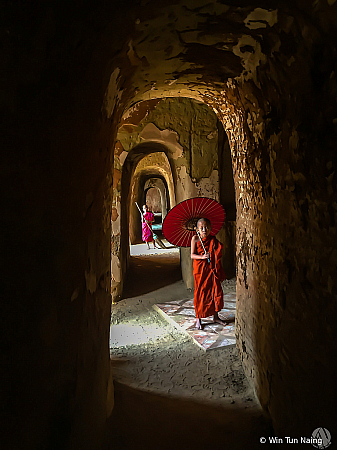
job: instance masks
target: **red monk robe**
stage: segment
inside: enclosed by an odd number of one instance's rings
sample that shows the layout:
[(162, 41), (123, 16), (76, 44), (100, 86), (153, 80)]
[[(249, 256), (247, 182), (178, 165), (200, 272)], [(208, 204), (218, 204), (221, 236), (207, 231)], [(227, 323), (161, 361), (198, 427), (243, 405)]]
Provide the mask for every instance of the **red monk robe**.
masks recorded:
[[(222, 251), (222, 245), (214, 236), (208, 235), (203, 241), (206, 250), (210, 255), (210, 264), (207, 260), (193, 259), (193, 273), (195, 282), (194, 301), (195, 313), (197, 318), (204, 318), (213, 315), (223, 308), (223, 292), (221, 287), (221, 283), (226, 277), (221, 263)], [(196, 253), (200, 255), (205, 253), (199, 240), (196, 246)]]

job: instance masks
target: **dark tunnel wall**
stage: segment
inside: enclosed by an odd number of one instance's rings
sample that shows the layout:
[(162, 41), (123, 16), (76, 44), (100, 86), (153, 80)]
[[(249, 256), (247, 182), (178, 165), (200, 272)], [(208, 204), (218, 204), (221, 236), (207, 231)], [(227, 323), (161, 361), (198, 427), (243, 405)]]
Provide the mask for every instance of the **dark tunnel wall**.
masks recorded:
[(191, 2), (148, 2), (145, 7), (125, 1), (112, 4), (99, 1), (90, 5), (75, 1), (70, 4), (7, 2), (3, 8), (2, 48), (4, 67), (1, 109), (5, 114), (1, 129), (3, 137), (2, 168), (3, 232), (3, 293), (1, 327), (5, 368), (1, 390), (3, 436), (14, 448), (54, 448), (99, 449), (113, 402), (108, 347), (110, 308), (110, 255), (113, 149), (116, 129), (122, 114), (130, 105), (142, 98), (185, 95), (205, 102), (216, 111), (229, 137), (236, 186), (238, 286), (237, 339), (243, 363), (264, 408), (270, 412), (276, 432), (308, 435), (321, 424), (334, 433), (336, 334), (336, 168), (336, 7), (335, 2), (273, 1), (263, 7), (261, 2), (207, 2), (196, 9)]
[(235, 187), (233, 175), (233, 168), (230, 145), (226, 134), (221, 123), (218, 121), (218, 140), (219, 146), (218, 150), (219, 168), (219, 201), (224, 206), (226, 218), (223, 228), (220, 232), (220, 236), (218, 236), (223, 245), (223, 251), (222, 264), (227, 278), (236, 277), (236, 206)]

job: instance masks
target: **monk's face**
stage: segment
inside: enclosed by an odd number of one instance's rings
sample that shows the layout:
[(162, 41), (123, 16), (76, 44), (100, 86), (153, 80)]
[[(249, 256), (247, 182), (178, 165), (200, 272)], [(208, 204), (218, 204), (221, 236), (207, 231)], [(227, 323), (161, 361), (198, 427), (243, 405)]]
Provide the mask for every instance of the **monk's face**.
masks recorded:
[(197, 225), (197, 229), (199, 232), (202, 238), (204, 238), (208, 236), (211, 232), (211, 226), (206, 221), (202, 220), (203, 221), (199, 221)]

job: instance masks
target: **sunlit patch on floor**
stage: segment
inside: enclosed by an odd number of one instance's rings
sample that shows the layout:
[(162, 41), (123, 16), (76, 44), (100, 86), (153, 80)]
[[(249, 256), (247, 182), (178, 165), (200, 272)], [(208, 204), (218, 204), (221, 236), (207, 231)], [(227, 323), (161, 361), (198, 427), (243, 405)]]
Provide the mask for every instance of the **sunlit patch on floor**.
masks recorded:
[(203, 319), (204, 329), (201, 331), (195, 328), (196, 317), (192, 299), (179, 301), (181, 302), (174, 301), (153, 305), (153, 308), (174, 326), (187, 333), (194, 341), (198, 345), (205, 351), (226, 346), (231, 346), (235, 345), (235, 323), (236, 293), (232, 292), (224, 294), (224, 308), (219, 313), (220, 318), (229, 322), (225, 325), (217, 324), (213, 323), (212, 317)]
[(139, 345), (147, 343), (154, 342), (162, 338), (168, 334), (167, 330), (155, 324), (146, 324), (142, 325), (130, 323), (125, 324), (118, 324), (111, 327), (110, 334), (110, 347), (115, 348), (127, 346), (132, 345)]
[(158, 244), (155, 249), (154, 247), (153, 249), (153, 243), (151, 243), (150, 248), (148, 248), (146, 243), (131, 245), (130, 246), (130, 256), (138, 256), (143, 255), (147, 256), (152, 255), (161, 255), (174, 254), (179, 255), (179, 247), (177, 247), (171, 244), (165, 239), (161, 239), (162, 243), (164, 244), (165, 248), (160, 248)]
[[(248, 409), (260, 412), (258, 403), (255, 399), (253, 390), (244, 376), (242, 366), (235, 346), (230, 344), (228, 335), (223, 337), (222, 344), (213, 350), (205, 352), (194, 341), (186, 330), (195, 323), (195, 317), (191, 315), (179, 315), (179, 327), (174, 326), (152, 307), (157, 303), (168, 304), (172, 312), (176, 311), (184, 305), (184, 309), (193, 308), (191, 292), (187, 290), (184, 282), (180, 281), (136, 297), (124, 299), (112, 306), (110, 338), (110, 351), (114, 380), (138, 389), (158, 393), (172, 397), (191, 399), (224, 407), (235, 405)], [(215, 344), (219, 336), (219, 327), (210, 323), (204, 331), (199, 332), (199, 338), (203, 345), (209, 347)], [(235, 312), (235, 279), (223, 282), (224, 298), (232, 307), (227, 313), (231, 318)], [(143, 276), (139, 282), (144, 282), (149, 279)]]

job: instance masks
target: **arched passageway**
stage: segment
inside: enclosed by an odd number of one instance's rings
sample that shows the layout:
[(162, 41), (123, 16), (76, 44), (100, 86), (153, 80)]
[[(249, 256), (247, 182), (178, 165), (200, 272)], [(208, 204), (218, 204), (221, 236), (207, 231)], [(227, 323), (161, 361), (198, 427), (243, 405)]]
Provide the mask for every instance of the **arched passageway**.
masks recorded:
[[(165, 216), (167, 210), (167, 206), (171, 204), (171, 200), (175, 205), (175, 198), (174, 185), (171, 167), (166, 156), (165, 152), (150, 153), (146, 156), (136, 165), (134, 173), (131, 179), (130, 213), (129, 220), (129, 235), (130, 243), (133, 244), (141, 242), (141, 231), (140, 214), (135, 202), (140, 206), (146, 203), (146, 193), (150, 186), (157, 186), (159, 190), (159, 200), (161, 204), (161, 216)], [(150, 203), (148, 206), (152, 206)]]
[(161, 213), (162, 209), (161, 194), (160, 190), (156, 187), (152, 186), (145, 188), (145, 203), (149, 205), (149, 209), (154, 212), (157, 213)]
[[(121, 227), (118, 231), (122, 239), (121, 251), (115, 253), (115, 257), (119, 259), (127, 258), (127, 269), (123, 274), (125, 282), (119, 293), (125, 298), (136, 297), (145, 292), (151, 292), (168, 285), (181, 279), (179, 251), (166, 241), (167, 251), (156, 252), (147, 250), (146, 245), (134, 245), (142, 243), (141, 215), (138, 208), (145, 204), (149, 207), (154, 205), (147, 201), (147, 191), (153, 186), (159, 186), (161, 190), (161, 195), (165, 200), (164, 205), (175, 203), (175, 188), (171, 166), (167, 155), (168, 149), (161, 144), (154, 142), (145, 142), (140, 145), (137, 145), (130, 150), (123, 162), (120, 190), (115, 196), (117, 205), (120, 205), (122, 216), (129, 227)], [(162, 237), (159, 229), (154, 232)], [(159, 202), (161, 202), (159, 190), (158, 191)]]
[[(106, 422), (114, 407), (108, 343), (111, 300), (111, 269), (115, 289), (121, 289), (126, 268), (128, 247), (115, 229), (128, 230), (127, 217), (113, 201), (121, 176), (111, 151), (126, 150), (116, 142), (119, 124), (133, 108), (136, 117), (148, 114), (150, 108), (162, 98), (187, 97), (203, 103), (215, 111), (229, 139), (235, 181), (238, 315), (237, 320), (238, 351), (263, 408), (270, 414), (276, 431), (282, 435), (310, 435), (320, 422), (334, 434), (336, 334), (336, 175), (336, 44), (337, 4), (333, 1), (274, 1), (270, 3), (229, 1), (149, 1), (145, 3), (108, 2), (61, 4), (36, 3), (19, 6), (9, 1), (4, 7), (4, 86), (1, 106), (4, 110), (3, 200), (9, 211), (4, 213), (4, 291), (6, 295), (2, 325), (3, 341), (11, 344), (3, 349), (6, 371), (2, 388), (6, 414), (2, 423), (12, 447), (31, 449), (48, 447), (93, 449), (101, 446)], [(156, 133), (155, 147), (168, 137), (160, 133), (168, 127), (146, 128), (145, 135)], [(180, 151), (175, 138), (171, 152)], [(111, 262), (111, 229), (114, 257)]]
[[(117, 151), (117, 156), (119, 164), (123, 161), (122, 168), (118, 177), (120, 181), (116, 186), (113, 196), (113, 207), (119, 210), (121, 215), (121, 219), (117, 226), (113, 229), (112, 238), (112, 253), (111, 257), (112, 261), (112, 295), (115, 300), (120, 299), (123, 289), (123, 280), (122, 276), (126, 273), (129, 255), (129, 239), (132, 243), (137, 242), (141, 235), (141, 229), (140, 214), (135, 203), (141, 204), (144, 199), (144, 187), (146, 180), (154, 175), (162, 177), (166, 182), (168, 189), (171, 203), (175, 204), (174, 193), (173, 177), (169, 160), (165, 155), (166, 149), (162, 144), (155, 142), (146, 142), (148, 143), (138, 145), (129, 151), (122, 160), (119, 158), (120, 150)], [(159, 163), (163, 163), (161, 168), (156, 165), (156, 159), (159, 159)], [(121, 148), (119, 143), (118, 143), (115, 147)], [(143, 159), (143, 166), (140, 164)], [(114, 173), (119, 173), (116, 169)], [(119, 245), (114, 245), (116, 241)], [(120, 230), (124, 230), (123, 234)]]
[[(117, 199), (115, 207), (119, 208), (119, 201), (124, 209), (128, 203), (128, 190), (131, 185), (130, 213), (126, 221), (129, 225), (130, 239), (131, 244), (139, 242), (141, 232), (140, 228), (139, 213), (135, 203), (145, 202), (145, 185), (152, 176), (161, 178), (169, 194), (168, 202), (171, 206), (190, 197), (205, 196), (221, 201), (228, 213), (227, 220), (218, 237), (224, 245), (223, 264), (228, 277), (235, 277), (235, 193), (229, 143), (223, 127), (212, 110), (203, 103), (187, 98), (164, 98), (153, 101), (139, 102), (127, 112), (118, 129), (117, 140), (115, 147), (115, 176), (121, 179), (120, 191), (116, 189), (113, 197)], [(181, 248), (181, 256), (182, 276), (188, 288), (193, 289), (192, 265), (189, 248)], [(144, 150), (149, 144), (148, 154), (130, 169), (134, 157)], [(163, 152), (149, 153), (153, 145), (163, 148)], [(116, 288), (115, 299), (121, 294), (122, 284)], [(123, 235), (123, 227), (121, 227), (122, 243), (127, 239)], [(121, 261), (124, 257), (123, 250), (121, 250)], [(162, 185), (162, 197), (165, 197)]]
[(168, 196), (167, 187), (164, 181), (159, 178), (155, 177), (156, 178), (150, 178), (146, 181), (145, 186), (145, 191), (146, 195), (145, 199), (145, 203), (149, 203), (150, 210), (155, 212), (160, 215), (160, 220), (161, 224), (167, 213), (170, 208), (170, 205)]

